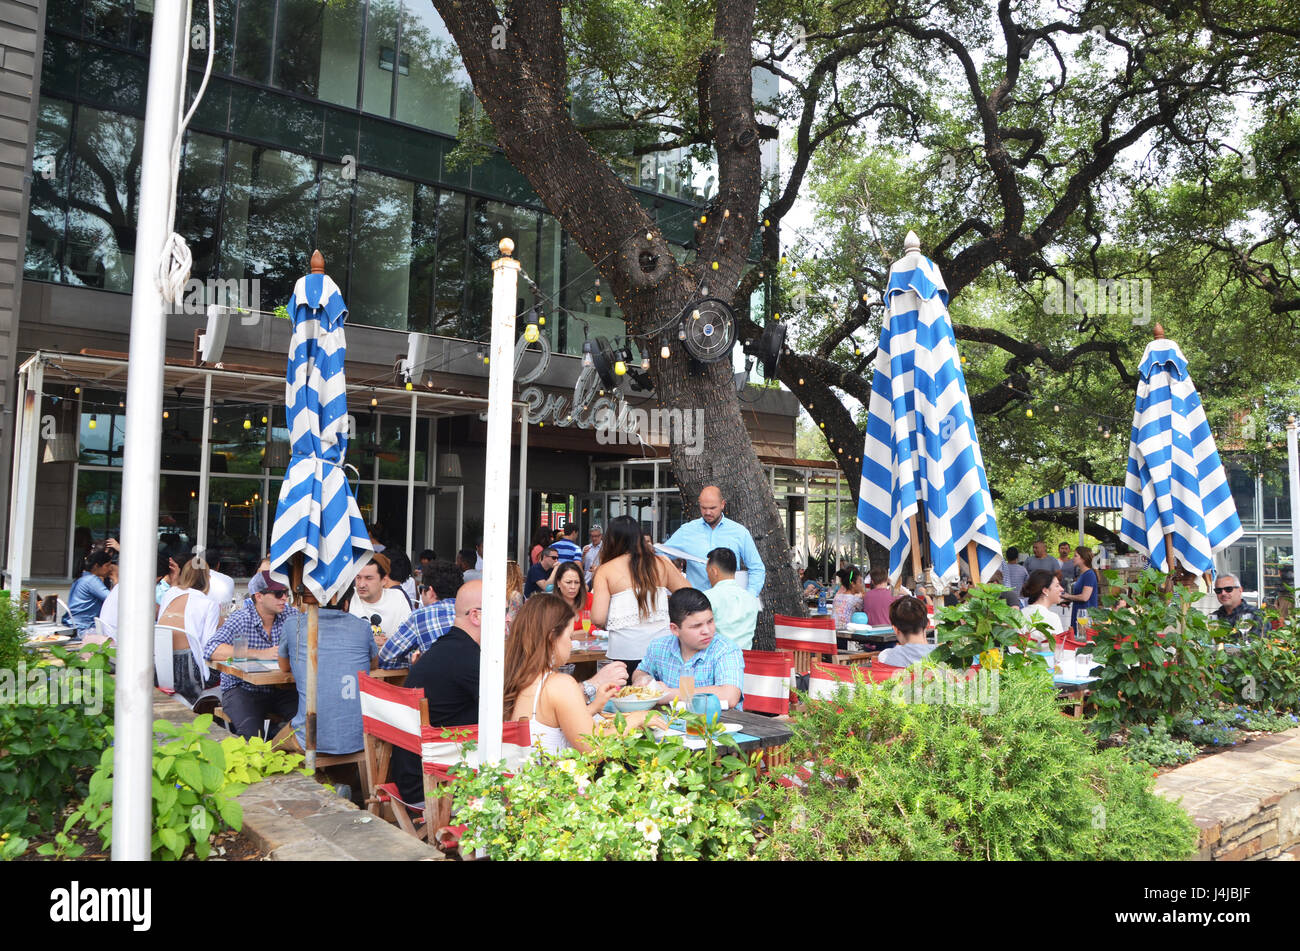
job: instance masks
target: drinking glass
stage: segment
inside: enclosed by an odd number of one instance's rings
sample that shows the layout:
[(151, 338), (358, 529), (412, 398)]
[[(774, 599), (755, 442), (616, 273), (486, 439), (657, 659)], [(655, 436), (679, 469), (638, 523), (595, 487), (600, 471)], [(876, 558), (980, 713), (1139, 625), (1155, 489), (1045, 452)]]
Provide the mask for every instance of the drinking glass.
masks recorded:
[(248, 659), (248, 636), (241, 634), (232, 637), (232, 661), (238, 663)]
[(691, 702), (691, 708), (694, 713), (704, 715), (707, 723), (711, 727), (717, 723), (721, 710), (719, 698), (711, 693), (701, 693), (695, 695)]
[(585, 635), (589, 635), (592, 627), (592, 623), (589, 616), (583, 616), (581, 620), (582, 628)]

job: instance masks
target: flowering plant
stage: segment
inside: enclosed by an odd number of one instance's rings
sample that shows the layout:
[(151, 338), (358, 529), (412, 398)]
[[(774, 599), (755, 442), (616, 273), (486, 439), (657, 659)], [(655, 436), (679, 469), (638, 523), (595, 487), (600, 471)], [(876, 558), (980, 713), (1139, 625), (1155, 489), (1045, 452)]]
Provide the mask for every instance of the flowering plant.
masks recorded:
[[(540, 752), (511, 776), (500, 766), (453, 770), (453, 821), (468, 825), (460, 844), (464, 852), (480, 849), (495, 860), (582, 860), (745, 859), (755, 847), (754, 822), (757, 817), (755, 763), (741, 758), (735, 740), (725, 732), (711, 731), (702, 750), (691, 750), (678, 741), (657, 741), (650, 729), (626, 735), (591, 737), (592, 753), (567, 750), (555, 757)], [(687, 724), (708, 730), (702, 716), (686, 715)]]
[[(1010, 668), (1041, 663), (1033, 652), (1029, 636), (1030, 629), (1038, 630), (1046, 636), (1051, 636), (1047, 626), (1041, 622), (1030, 623), (1019, 609), (1011, 607), (1002, 597), (1005, 587), (993, 584), (981, 584), (970, 588), (966, 603), (937, 609), (935, 618), (938, 646), (931, 655), (937, 663), (966, 668), (979, 658), (981, 665), (991, 669)], [(1013, 646), (1020, 652), (1008, 651)]]

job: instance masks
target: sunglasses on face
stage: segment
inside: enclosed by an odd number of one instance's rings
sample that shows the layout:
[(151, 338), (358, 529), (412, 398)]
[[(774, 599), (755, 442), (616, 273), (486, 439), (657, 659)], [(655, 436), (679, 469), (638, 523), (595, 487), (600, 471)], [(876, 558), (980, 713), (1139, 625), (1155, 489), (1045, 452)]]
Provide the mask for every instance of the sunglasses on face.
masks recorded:
[(287, 598), (288, 591), (264, 591), (263, 594), (270, 597), (273, 597), (279, 600)]
[(1230, 592), (1236, 590), (1238, 586), (1227, 586), (1223, 587), (1216, 587), (1213, 589), (1215, 594), (1220, 594)]

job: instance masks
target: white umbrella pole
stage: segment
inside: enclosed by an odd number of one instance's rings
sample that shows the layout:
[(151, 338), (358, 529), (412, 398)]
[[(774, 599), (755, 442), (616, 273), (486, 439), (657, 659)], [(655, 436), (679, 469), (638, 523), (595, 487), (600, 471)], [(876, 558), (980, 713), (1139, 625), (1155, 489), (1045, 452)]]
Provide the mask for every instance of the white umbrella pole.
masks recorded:
[[(481, 640), (479, 717), (479, 745), (483, 762), (500, 762), (503, 716), (505, 595), (508, 534), (508, 506), (499, 505), (499, 498), (508, 498), (510, 478), (513, 378), (513, 353), (519, 262), (511, 257), (515, 242), (504, 237), (498, 245), (502, 256), (492, 264), (494, 278), (492, 303), (485, 471)], [(523, 485), (520, 500), (524, 504)]]
[(1290, 502), (1290, 514), (1293, 568), (1293, 586), (1297, 583), (1295, 573), (1295, 566), (1300, 555), (1300, 451), (1297, 447), (1297, 418), (1293, 415), (1288, 418), (1287, 431), (1288, 463)]
[(112, 859), (148, 861), (153, 827), (151, 812), (154, 590), (165, 347), (165, 303), (155, 282), (161, 253), (172, 224), (168, 217), (172, 183), (171, 153), (177, 126), (183, 79), (181, 70), (187, 4), (159, 3), (154, 11), (138, 208), (129, 347), (128, 378), (122, 494), (119, 624), (115, 708), (115, 768), (113, 788)]
[(1077, 507), (1078, 537), (1078, 545), (1083, 546), (1085, 542), (1085, 512), (1083, 483), (1076, 483)]
[[(200, 471), (200, 482), (197, 495), (196, 532), (196, 550), (206, 561), (208, 553), (206, 547), (209, 530), (210, 466), (210, 457), (211, 427), (213, 406), (211, 396), (212, 374), (205, 374), (202, 425)], [(222, 605), (223, 610), (229, 610), (229, 605)]]

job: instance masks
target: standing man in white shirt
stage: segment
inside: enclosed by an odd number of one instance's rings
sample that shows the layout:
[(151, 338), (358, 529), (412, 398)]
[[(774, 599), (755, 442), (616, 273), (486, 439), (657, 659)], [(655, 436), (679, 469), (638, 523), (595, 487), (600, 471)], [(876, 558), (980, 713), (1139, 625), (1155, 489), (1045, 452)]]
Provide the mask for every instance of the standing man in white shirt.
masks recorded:
[(235, 594), (235, 585), (232, 577), (220, 571), (221, 563), (221, 553), (215, 549), (209, 548), (203, 553), (209, 570), (209, 584), (208, 597), (217, 603), (222, 619), (232, 611)]
[(395, 634), (398, 628), (413, 612), (406, 595), (398, 588), (385, 588), (384, 579), (387, 575), (384, 558), (373, 558), (357, 574), (354, 582), (356, 596), (352, 599), (349, 609), (351, 614), (373, 623), (373, 618), (378, 616), (380, 633), (386, 638)]
[(599, 565), (601, 545), (603, 538), (603, 531), (601, 525), (593, 525), (590, 530), (589, 537), (589, 544), (583, 549), (582, 562), (588, 587), (590, 588), (595, 569)]

